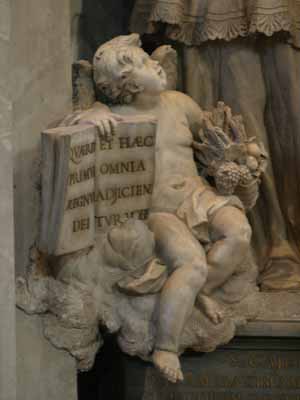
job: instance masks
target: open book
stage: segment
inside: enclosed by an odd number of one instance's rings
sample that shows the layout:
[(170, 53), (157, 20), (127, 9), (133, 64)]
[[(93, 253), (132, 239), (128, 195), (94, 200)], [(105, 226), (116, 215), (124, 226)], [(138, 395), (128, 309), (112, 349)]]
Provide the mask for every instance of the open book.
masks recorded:
[(154, 120), (143, 116), (126, 118), (119, 122), (115, 131), (108, 137), (101, 135), (96, 127), (89, 125), (76, 125), (68, 127), (59, 127), (42, 132), (42, 212), (39, 242), (39, 249), (47, 254), (60, 255), (76, 251), (93, 245), (98, 232), (104, 232), (110, 227), (121, 223), (130, 218), (146, 219), (150, 205), (154, 176), (154, 151), (156, 124)]

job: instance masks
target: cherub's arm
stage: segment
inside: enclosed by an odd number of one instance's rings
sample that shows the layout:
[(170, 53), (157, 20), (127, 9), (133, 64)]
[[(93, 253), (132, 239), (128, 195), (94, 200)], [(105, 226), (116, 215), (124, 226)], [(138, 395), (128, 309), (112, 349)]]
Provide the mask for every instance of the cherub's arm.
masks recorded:
[(183, 105), (185, 112), (189, 125), (189, 127), (194, 137), (197, 137), (199, 130), (203, 125), (204, 119), (206, 114), (196, 102), (190, 97), (186, 95), (182, 95), (184, 96), (183, 101)]
[(110, 134), (116, 126), (117, 122), (120, 121), (121, 117), (117, 115), (112, 113), (108, 106), (99, 102), (95, 102), (92, 107), (86, 110), (82, 111), (83, 110), (76, 111), (66, 117), (60, 124), (60, 126), (68, 126), (82, 124), (89, 124), (94, 125), (98, 127), (100, 133), (106, 134)]
[(83, 110), (78, 110), (73, 112), (69, 114), (64, 118), (60, 124), (62, 126), (66, 126), (75, 125), (79, 123), (80, 123), (87, 118), (89, 118), (97, 116), (102, 116), (107, 115), (111, 113), (109, 107), (104, 104), (99, 102), (95, 102), (90, 108)]

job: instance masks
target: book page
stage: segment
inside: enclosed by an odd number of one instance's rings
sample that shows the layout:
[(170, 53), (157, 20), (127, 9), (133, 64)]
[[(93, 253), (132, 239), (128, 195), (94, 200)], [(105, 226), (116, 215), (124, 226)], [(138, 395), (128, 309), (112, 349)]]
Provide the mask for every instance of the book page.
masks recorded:
[[(65, 154), (68, 158), (68, 167), (65, 191), (66, 193), (64, 201), (62, 217), (55, 254), (64, 254), (85, 248), (93, 244), (95, 237), (95, 208), (94, 204), (95, 184), (95, 169), (97, 153), (96, 143), (97, 128), (93, 127), (87, 127), (71, 135), (68, 148)], [(59, 212), (58, 206), (55, 212)]]
[[(93, 245), (97, 233), (102, 233), (114, 226), (122, 223), (131, 218), (135, 218), (143, 220), (147, 219), (153, 187), (154, 175), (154, 154), (156, 122), (146, 117), (130, 117), (119, 123), (114, 132), (108, 136), (100, 134), (96, 127), (87, 125), (57, 128), (43, 133), (54, 136), (56, 149), (53, 165), (55, 179), (51, 202), (51, 216), (48, 221), (43, 220), (42, 224), (44, 232), (48, 230), (48, 242), (56, 244), (48, 247), (48, 253), (58, 255), (70, 253)], [(44, 192), (48, 193), (47, 188), (43, 188)]]
[(101, 232), (106, 231), (109, 227), (120, 224), (130, 218), (135, 218), (143, 220), (147, 219), (149, 207), (150, 207), (154, 176), (154, 159), (155, 129), (156, 125), (152, 122), (135, 122), (128, 120), (119, 125), (114, 135), (108, 141), (103, 138), (99, 138), (99, 143), (97, 156), (96, 199), (95, 217), (96, 223), (96, 231)]

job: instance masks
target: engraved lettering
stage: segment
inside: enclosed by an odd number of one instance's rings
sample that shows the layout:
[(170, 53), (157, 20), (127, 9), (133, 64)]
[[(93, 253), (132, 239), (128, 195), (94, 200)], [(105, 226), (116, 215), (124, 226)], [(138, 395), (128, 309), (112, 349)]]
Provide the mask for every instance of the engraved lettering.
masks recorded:
[(124, 137), (120, 137), (119, 140), (120, 149), (128, 148), (141, 147), (153, 147), (154, 145), (154, 137), (151, 135), (144, 137), (140, 136), (132, 137), (128, 136)]
[(90, 226), (90, 219), (88, 218), (84, 218), (77, 220), (73, 221), (73, 229), (72, 229), (74, 233), (82, 231), (89, 230)]
[(83, 157), (87, 156), (87, 155), (95, 153), (96, 149), (96, 142), (90, 142), (92, 143), (88, 143), (74, 146), (70, 148), (70, 159), (73, 163), (77, 164), (81, 163)]
[(85, 207), (95, 202), (95, 192), (90, 192), (92, 193), (85, 194), (73, 199), (68, 200), (68, 204), (67, 205), (66, 210), (73, 210), (73, 209)]
[(276, 356), (272, 357), (270, 361), (271, 367), (271, 368), (276, 369), (285, 369), (289, 368), (289, 360), (285, 359), (283, 359), (280, 357), (274, 357)]
[(130, 161), (123, 162), (109, 163), (104, 163), (99, 166), (99, 171), (101, 175), (123, 174), (126, 173), (135, 173), (145, 171), (146, 169), (145, 165), (143, 160), (134, 160)]
[(70, 186), (79, 183), (95, 178), (95, 166), (92, 166), (85, 169), (80, 170), (70, 173), (68, 180), (68, 185)]
[(147, 219), (149, 211), (148, 209), (141, 209), (139, 210), (134, 210), (129, 212), (125, 212), (121, 214), (115, 213), (117, 214), (112, 214), (108, 216), (96, 216), (95, 219), (96, 223), (96, 227), (101, 229), (105, 228), (109, 226), (116, 225), (126, 222), (126, 220), (134, 218), (136, 219), (145, 220)]
[(107, 188), (102, 190), (98, 190), (97, 193), (93, 192), (79, 196), (79, 197), (68, 200), (66, 210), (73, 210), (73, 209), (85, 207), (93, 203), (97, 203), (103, 201), (108, 201), (112, 206), (120, 199), (136, 197), (148, 195), (152, 193), (153, 188), (153, 184), (141, 184), (139, 185), (129, 185), (121, 187), (111, 188)]
[(99, 135), (99, 147), (100, 151), (108, 150), (112, 150), (113, 148), (113, 139), (106, 138), (104, 137), (100, 137)]

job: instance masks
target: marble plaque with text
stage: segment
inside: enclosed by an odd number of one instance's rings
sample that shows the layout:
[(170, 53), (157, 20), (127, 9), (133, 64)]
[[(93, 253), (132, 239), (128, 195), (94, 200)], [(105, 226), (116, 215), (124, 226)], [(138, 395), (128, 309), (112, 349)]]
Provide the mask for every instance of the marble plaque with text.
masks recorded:
[(125, 362), (125, 371), (126, 393), (123, 400), (300, 400), (300, 339), (291, 340), (283, 338), (275, 341), (270, 338), (250, 341), (245, 338), (238, 347), (233, 344), (212, 353), (182, 356), (181, 360), (185, 379), (184, 383), (172, 384), (168, 382), (149, 364), (127, 358)]

